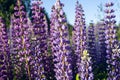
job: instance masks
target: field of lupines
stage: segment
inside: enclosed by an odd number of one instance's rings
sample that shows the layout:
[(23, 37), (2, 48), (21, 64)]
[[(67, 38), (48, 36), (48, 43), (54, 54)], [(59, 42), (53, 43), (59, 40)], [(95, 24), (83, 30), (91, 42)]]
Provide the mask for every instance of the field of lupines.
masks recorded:
[[(116, 11), (111, 7), (115, 5), (114, 4), (113, 2), (109, 2), (105, 4), (105, 9), (106, 7), (105, 14), (106, 16), (101, 20), (99, 24), (95, 25), (91, 22), (89, 26), (90, 27), (86, 27), (84, 10), (83, 10), (82, 6), (79, 2), (79, 1), (76, 2), (75, 15), (75, 20), (74, 25), (70, 33), (70, 29), (66, 18), (66, 15), (63, 9), (64, 5), (60, 0), (56, 0), (56, 2), (53, 6), (51, 10), (50, 20), (46, 14), (44, 7), (41, 6), (42, 2), (41, 0), (33, 0), (30, 10), (31, 11), (30, 13), (31, 17), (28, 16), (24, 5), (22, 1), (21, 0), (17, 0), (15, 5), (14, 8), (14, 13), (11, 17), (10, 22), (10, 26), (8, 30), (7, 28), (4, 19), (5, 18), (0, 17), (0, 80), (120, 80), (120, 44), (117, 38), (116, 31), (116, 23), (114, 11)], [(96, 31), (98, 35), (96, 38)], [(94, 27), (97, 26), (97, 28)]]

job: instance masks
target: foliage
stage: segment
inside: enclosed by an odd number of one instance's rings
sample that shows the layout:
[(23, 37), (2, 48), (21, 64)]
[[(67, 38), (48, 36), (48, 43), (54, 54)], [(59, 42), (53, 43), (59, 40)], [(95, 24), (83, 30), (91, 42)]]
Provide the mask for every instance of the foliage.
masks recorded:
[(120, 42), (120, 23), (117, 27), (117, 37)]
[(0, 16), (1, 16), (5, 19), (7, 27), (9, 26), (10, 22), (10, 17), (13, 12), (13, 11), (15, 0), (0, 0)]
[[(4, 18), (6, 25), (6, 27), (9, 27), (10, 23), (10, 19), (12, 14), (13, 14), (14, 8), (14, 6), (17, 0), (0, 0), (0, 15), (3, 19)], [(24, 4), (25, 3), (27, 11), (29, 11), (29, 8), (30, 0), (23, 0)]]
[(81, 80), (79, 78), (79, 74), (76, 74), (76, 80)]

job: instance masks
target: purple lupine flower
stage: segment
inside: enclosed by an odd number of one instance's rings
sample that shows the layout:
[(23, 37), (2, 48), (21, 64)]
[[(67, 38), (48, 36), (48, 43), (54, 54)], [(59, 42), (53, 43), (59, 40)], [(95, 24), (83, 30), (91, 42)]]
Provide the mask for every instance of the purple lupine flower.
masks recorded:
[(113, 55), (112, 56), (113, 61), (112, 64), (114, 67), (113, 66), (114, 69), (112, 70), (116, 70), (111, 72), (115, 75), (113, 78), (113, 80), (119, 80), (120, 78), (120, 46), (118, 45), (118, 41), (116, 45), (115, 43), (113, 50), (112, 48)]
[(34, 72), (35, 76), (36, 74), (36, 78), (35, 78), (36, 80), (41, 79), (39, 80), (44, 80), (46, 79), (45, 72), (45, 71), (49, 71), (50, 69), (48, 65), (49, 61), (47, 60), (48, 58), (48, 38), (47, 40), (48, 36), (48, 27), (46, 18), (44, 10), (44, 8), (39, 6), (43, 3), (41, 1), (37, 0), (35, 1), (33, 1), (32, 4), (32, 21), (33, 29), (35, 40), (35, 47), (34, 45), (35, 49), (34, 49), (35, 51), (34, 56), (35, 60), (34, 65), (35, 63), (34, 69), (35, 67)]
[(10, 79), (9, 74), (9, 62), (8, 64), (9, 60), (9, 52), (8, 43), (8, 39), (6, 31), (4, 22), (2, 18), (0, 16), (0, 79), (1, 79), (5, 80)]
[(106, 55), (106, 50), (105, 37), (105, 26), (104, 19), (103, 19), (96, 25), (98, 28), (98, 32), (97, 30), (98, 35), (98, 39), (97, 43), (98, 41), (97, 47), (97, 51), (98, 49), (97, 54), (98, 54), (97, 57), (98, 61), (97, 59), (97, 64), (96, 67), (98, 68), (98, 72), (94, 75), (96, 75), (100, 73), (108, 74), (107, 73), (106, 67), (107, 69), (106, 57), (107, 53)]
[(68, 30), (67, 21), (65, 15), (65, 14), (62, 8), (63, 8), (63, 4), (59, 1), (61, 0), (57, 0), (57, 1), (53, 7), (52, 9), (51, 20), (51, 27), (50, 32), (51, 40), (50, 38), (51, 44), (52, 52), (54, 56), (54, 60), (55, 72), (55, 76), (57, 80), (72, 80), (72, 76), (71, 63), (71, 50), (69, 38), (68, 34)]
[(75, 14), (76, 12), (75, 21), (74, 27), (73, 38), (73, 44), (74, 46), (73, 47), (75, 51), (75, 53), (77, 56), (77, 63), (76, 61), (77, 69), (78, 69), (77, 72), (80, 76), (81, 74), (81, 58), (83, 54), (83, 51), (86, 50), (87, 46), (86, 41), (86, 29), (85, 22), (84, 13), (82, 12), (84, 12), (82, 8), (82, 5), (80, 4), (79, 3), (77, 0), (76, 10)]
[[(53, 69), (54, 70), (55, 66), (54, 63), (55, 63), (54, 59), (56, 56), (52, 54), (54, 53), (55, 54), (56, 53), (57, 55), (57, 52), (59, 49), (60, 48), (55, 46), (59, 44), (56, 43), (59, 42), (59, 39), (56, 39), (58, 34), (57, 30), (58, 32), (58, 28), (53, 26), (55, 26), (55, 22), (54, 24), (55, 20), (57, 20), (57, 15), (56, 17), (57, 14), (55, 10), (55, 8), (53, 5), (52, 9), (51, 13), (52, 12), (50, 20), (51, 24), (50, 22), (50, 29), (49, 33), (50, 31), (49, 36), (50, 36), (49, 39), (49, 45), (51, 50), (51, 54), (53, 66), (52, 65)], [(56, 79), (55, 74), (55, 72), (56, 71), (53, 71), (54, 79)]]
[(107, 80), (117, 80), (118, 79), (117, 76), (120, 75), (118, 67), (117, 67), (120, 63), (117, 59), (118, 56), (119, 58), (118, 52), (116, 53), (117, 52), (113, 50), (116, 49), (118, 50), (115, 45), (117, 45), (116, 33), (115, 24), (116, 22), (114, 18), (115, 18), (114, 11), (111, 7), (115, 4), (111, 2), (108, 3), (105, 4), (107, 5), (105, 5), (107, 9), (105, 10), (106, 16), (105, 24), (106, 28), (105, 32), (106, 36), (105, 35), (106, 41), (105, 40), (106, 44), (106, 47), (107, 51), (106, 49), (107, 57), (106, 55), (107, 61), (106, 61), (108, 65), (107, 69), (108, 71), (108, 76)]
[(29, 79), (30, 80), (32, 79), (31, 75), (31, 71), (32, 69), (30, 65), (31, 63), (32, 55), (31, 57), (30, 42), (30, 35), (29, 35), (30, 33), (29, 28), (28, 21), (25, 10), (24, 5), (23, 7), (22, 2), (21, 0), (17, 0), (16, 6), (14, 8), (14, 13), (11, 23), (12, 21), (12, 44), (11, 42), (12, 46), (12, 60), (14, 69), (14, 73), (13, 73), (17, 79), (22, 79), (20, 78), (25, 77), (25, 79)]
[(88, 28), (88, 37), (87, 35), (88, 39), (88, 52), (90, 55), (91, 56), (93, 65), (96, 65), (96, 60), (97, 62), (96, 55), (97, 57), (96, 48), (96, 44), (95, 46), (96, 42), (95, 44), (96, 39), (95, 38), (95, 34), (94, 29), (95, 31), (94, 27), (95, 28), (93, 23), (90, 23), (90, 26)]
[(98, 30), (99, 28), (98, 35), (99, 48), (100, 46), (99, 51), (99, 56), (100, 62), (102, 60), (103, 61), (107, 60), (106, 59), (105, 55), (106, 57), (106, 52), (105, 41), (105, 25), (104, 20), (100, 20), (102, 21), (98, 24)]
[(92, 66), (91, 57), (89, 57), (89, 54), (86, 49), (85, 51), (84, 49), (83, 54), (81, 57), (81, 64), (79, 65), (81, 65), (80, 69), (81, 67), (80, 71), (81, 70), (80, 76), (80, 80), (93, 80)]

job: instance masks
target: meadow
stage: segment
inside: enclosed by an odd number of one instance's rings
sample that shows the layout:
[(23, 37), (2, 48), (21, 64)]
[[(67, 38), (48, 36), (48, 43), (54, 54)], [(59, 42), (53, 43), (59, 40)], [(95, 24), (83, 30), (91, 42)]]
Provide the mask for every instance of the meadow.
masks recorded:
[(120, 80), (120, 23), (116, 24), (116, 18), (114, 7), (113, 9), (114, 3), (109, 0), (104, 6), (105, 10), (104, 11), (104, 18), (95, 23), (92, 20), (87, 26), (86, 23), (84, 9), (81, 3), (77, 0), (76, 0), (75, 11), (75, 16), (74, 25), (71, 25), (67, 20), (67, 16), (63, 8), (65, 4), (60, 1), (61, 0), (56, 0), (56, 3), (52, 5), (51, 12), (49, 16), (46, 10), (43, 6), (40, 6), (44, 3), (40, 0), (11, 0), (0, 0), (0, 80)]

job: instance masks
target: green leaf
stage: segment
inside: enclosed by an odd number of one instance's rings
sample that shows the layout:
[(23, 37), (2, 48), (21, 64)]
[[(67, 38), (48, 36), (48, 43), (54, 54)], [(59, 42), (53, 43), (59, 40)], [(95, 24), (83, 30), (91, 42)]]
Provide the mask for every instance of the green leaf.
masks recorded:
[(76, 74), (76, 80), (81, 80), (79, 78), (79, 74)]

